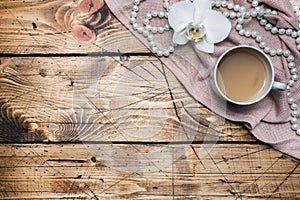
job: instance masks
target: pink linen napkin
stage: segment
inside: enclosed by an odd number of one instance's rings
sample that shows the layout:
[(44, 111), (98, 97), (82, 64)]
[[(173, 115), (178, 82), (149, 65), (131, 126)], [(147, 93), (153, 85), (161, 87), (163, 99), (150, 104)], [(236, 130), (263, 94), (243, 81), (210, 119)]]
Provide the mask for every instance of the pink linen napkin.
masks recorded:
[[(251, 132), (256, 138), (271, 145), (275, 148), (283, 152), (300, 159), (300, 137), (295, 132), (291, 130), (290, 117), (290, 108), (287, 99), (286, 91), (278, 91), (272, 90), (268, 96), (258, 103), (248, 106), (238, 106), (219, 100), (212, 90), (211, 77), (212, 69), (218, 57), (229, 48), (237, 45), (244, 44), (259, 47), (257, 42), (251, 37), (240, 36), (235, 29), (236, 19), (230, 19), (232, 25), (232, 29), (228, 38), (222, 42), (215, 45), (215, 50), (213, 54), (209, 54), (198, 51), (193, 44), (189, 43), (187, 45), (175, 47), (175, 52), (168, 57), (163, 57), (159, 59), (170, 69), (181, 82), (192, 96), (200, 102), (218, 114), (230, 120), (243, 123)], [(290, 50), (295, 59), (296, 66), (300, 66), (300, 55), (296, 47), (295, 39), (285, 35), (274, 35), (262, 27), (256, 18), (245, 19), (244, 29), (258, 31), (268, 45), (273, 49), (281, 48), (285, 50)], [(272, 15), (266, 16), (266, 19), (278, 28), (287, 28), (298, 29), (298, 25), (297, 18), (288, 0), (281, 1), (275, 0), (259, 0), (260, 4), (267, 8), (278, 10), (278, 15)], [(130, 16), (133, 4), (133, 0), (106, 0), (107, 5), (115, 16), (141, 41), (149, 48), (148, 41), (140, 34), (132, 29), (130, 22)], [(288, 82), (290, 75), (285, 58), (279, 56), (271, 57), (275, 70), (275, 80), (284, 83)], [(154, 10), (163, 11), (163, 1), (151, 0), (145, 0), (140, 3), (137, 21), (140, 25), (146, 14)], [(165, 48), (171, 41), (172, 35), (172, 31), (161, 34), (155, 34), (155, 42)], [(300, 79), (291, 90), (293, 97), (300, 106), (300, 93), (299, 89), (300, 85)], [(243, 5), (248, 11), (252, 10), (251, 3), (243, 0), (233, 0), (232, 2), (236, 4)], [(161, 21), (153, 19), (153, 26), (161, 24)], [(170, 4), (175, 3), (172, 0)], [(164, 23), (168, 22), (165, 19)]]

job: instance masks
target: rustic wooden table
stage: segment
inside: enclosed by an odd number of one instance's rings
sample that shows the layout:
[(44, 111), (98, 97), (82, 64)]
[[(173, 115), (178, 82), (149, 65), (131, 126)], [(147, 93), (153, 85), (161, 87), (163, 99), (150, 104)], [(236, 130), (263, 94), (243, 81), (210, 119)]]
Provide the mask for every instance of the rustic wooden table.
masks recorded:
[(242, 125), (222, 119), (193, 99), (167, 68), (155, 57), (125, 28), (120, 24), (101, 1), (89, 0), (76, 1), (66, 0), (19, 0), (11, 1), (1, 0), (0, 5), (0, 110), (0, 199), (207, 199), (300, 199), (300, 161), (283, 154), (256, 140)]

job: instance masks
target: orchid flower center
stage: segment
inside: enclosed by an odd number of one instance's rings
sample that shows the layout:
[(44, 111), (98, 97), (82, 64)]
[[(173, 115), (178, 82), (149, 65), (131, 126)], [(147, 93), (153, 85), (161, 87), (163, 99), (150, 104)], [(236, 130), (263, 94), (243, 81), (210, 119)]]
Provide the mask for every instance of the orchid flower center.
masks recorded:
[(186, 33), (185, 31), (186, 37), (190, 40), (194, 40), (195, 42), (199, 42), (204, 37), (206, 33), (205, 28), (203, 25), (190, 23), (186, 28)]

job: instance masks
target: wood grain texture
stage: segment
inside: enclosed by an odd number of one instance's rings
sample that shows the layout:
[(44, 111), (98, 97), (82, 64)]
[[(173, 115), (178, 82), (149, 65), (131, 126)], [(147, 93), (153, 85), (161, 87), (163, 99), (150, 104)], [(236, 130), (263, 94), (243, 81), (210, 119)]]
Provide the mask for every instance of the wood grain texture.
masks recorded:
[[(169, 70), (154, 57), (145, 56), (124, 58), (109, 56), (102, 57), (96, 56), (87, 56), (85, 57), (28, 57), (1, 58), (0, 73), (0, 83), (1, 127), (0, 132), (2, 141), (16, 141), (20, 142), (33, 141), (78, 141), (82, 139), (100, 141), (104, 139), (96, 134), (101, 133), (107, 140), (118, 141), (140, 141), (163, 142), (172, 140), (185, 141), (203, 141), (206, 133), (215, 134), (217, 139), (223, 141), (254, 141), (251, 135), (241, 126), (227, 121), (217, 116), (192, 98)], [(184, 130), (191, 138), (182, 138)]]
[(82, 13), (78, 7), (78, 1), (49, 0), (45, 1), (36, 1), (32, 0), (28, 1), (16, 0), (18, 1), (0, 1), (0, 39), (1, 53), (19, 53), (23, 54), (34, 53), (48, 54), (67, 53), (80, 53), (84, 54), (92, 52), (121, 52), (125, 53), (132, 52), (150, 52), (123, 26), (113, 17), (106, 6), (105, 6), (93, 13)]
[[(201, 145), (189, 146), (187, 152), (177, 160), (173, 160), (173, 165), (165, 167), (156, 172), (147, 173), (139, 171), (131, 172), (118, 167), (115, 163), (108, 163), (100, 158), (93, 156), (87, 149), (96, 149), (107, 144), (90, 144), (86, 146), (79, 144), (37, 144), (19, 145), (1, 145), (0, 149), (1, 167), (0, 182), (0, 199), (16, 199), (20, 197), (29, 199), (36, 198), (50, 199), (59, 198), (100, 199), (218, 199), (255, 199), (259, 198), (266, 199), (296, 199), (300, 194), (300, 185), (299, 180), (300, 176), (299, 161), (283, 155), (263, 145), (218, 145), (205, 157), (198, 159), (197, 154)], [(128, 145), (117, 144), (125, 151), (129, 149)], [(148, 147), (140, 144), (140, 152)], [(161, 147), (152, 147), (153, 152)], [(134, 162), (142, 161), (144, 157), (140, 157), (141, 160), (129, 161)], [(161, 156), (155, 159), (160, 160)], [(183, 145), (178, 145), (173, 148)]]

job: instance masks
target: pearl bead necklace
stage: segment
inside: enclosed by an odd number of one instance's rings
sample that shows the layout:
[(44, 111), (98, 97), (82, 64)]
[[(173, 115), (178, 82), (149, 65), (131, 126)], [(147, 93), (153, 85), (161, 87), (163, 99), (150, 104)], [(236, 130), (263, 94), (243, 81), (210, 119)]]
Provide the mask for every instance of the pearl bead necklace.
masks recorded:
[[(291, 129), (295, 131), (297, 135), (300, 135), (300, 126), (298, 123), (299, 112), (298, 111), (298, 106), (294, 100), (291, 93), (291, 89), (299, 78), (297, 69), (294, 61), (294, 57), (289, 50), (277, 49), (272, 48), (263, 41), (263, 37), (256, 31), (247, 30), (243, 28), (244, 21), (250, 17), (255, 18), (259, 21), (260, 25), (264, 27), (266, 31), (269, 31), (273, 34), (286, 35), (294, 38), (297, 46), (297, 50), (300, 51), (300, 31), (289, 28), (278, 28), (274, 26), (265, 19), (263, 15), (277, 15), (277, 10), (265, 9), (260, 6), (258, 0), (249, 1), (251, 4), (253, 9), (247, 12), (245, 7), (225, 0), (221, 1), (217, 0), (211, 0), (212, 7), (220, 8), (225, 8), (229, 11), (222, 12), (224, 16), (230, 19), (233, 19), (237, 18), (237, 23), (235, 28), (239, 35), (249, 38), (253, 38), (258, 44), (261, 49), (272, 57), (277, 56), (283, 56), (287, 61), (291, 76), (287, 84), (287, 96), (291, 111)], [(152, 11), (151, 13), (147, 13), (143, 22), (143, 26), (139, 26), (136, 19), (139, 9), (140, 0), (133, 0), (133, 5), (130, 22), (134, 30), (143, 35), (149, 42), (151, 51), (159, 57), (165, 56), (166, 57), (170, 55), (174, 50), (175, 44), (171, 43), (165, 50), (159, 49), (154, 41), (154, 34), (158, 33), (162, 34), (166, 31), (170, 31), (170, 26), (167, 24), (161, 27), (153, 27), (149, 24), (152, 18), (168, 18), (168, 12), (170, 8), (169, 0), (164, 0), (163, 6), (166, 11)], [(300, 29), (300, 11), (299, 6), (295, 5), (293, 0), (289, 0), (298, 19), (299, 24), (298, 27)]]
[(162, 34), (166, 31), (170, 31), (170, 26), (167, 24), (161, 27), (152, 27), (150, 24), (150, 20), (153, 18), (168, 18), (169, 12), (168, 14), (169, 8), (169, 0), (164, 0), (164, 2), (163, 6), (166, 11), (157, 11), (153, 10), (151, 13), (147, 13), (144, 20), (143, 21), (143, 27), (138, 25), (137, 22), (136, 18), (138, 14), (139, 8), (140, 0), (134, 0), (133, 2), (134, 4), (131, 15), (130, 23), (131, 23), (134, 30), (141, 34), (148, 40), (150, 47), (151, 51), (159, 57), (164, 56), (166, 57), (170, 55), (170, 53), (174, 52), (174, 46), (176, 46), (172, 43), (165, 49), (158, 49), (156, 44), (154, 41), (154, 35), (152, 35), (157, 33)]

